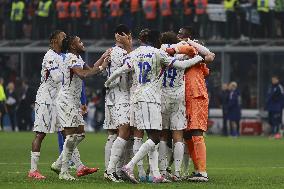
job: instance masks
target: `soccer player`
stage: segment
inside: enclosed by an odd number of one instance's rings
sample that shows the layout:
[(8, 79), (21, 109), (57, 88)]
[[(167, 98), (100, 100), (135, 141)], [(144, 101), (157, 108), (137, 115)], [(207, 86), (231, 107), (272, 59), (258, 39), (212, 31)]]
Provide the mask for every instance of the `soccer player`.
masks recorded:
[(38, 169), (38, 165), (40, 154), (41, 144), (47, 133), (52, 133), (58, 130), (56, 127), (56, 117), (54, 104), (54, 100), (58, 92), (59, 87), (62, 80), (62, 74), (60, 68), (63, 64), (63, 59), (60, 55), (62, 46), (62, 40), (67, 36), (63, 31), (57, 30), (51, 34), (50, 39), (50, 48), (45, 55), (42, 63), (41, 78), (41, 83), (39, 88), (37, 92), (35, 106), (35, 121), (33, 130), (36, 134), (34, 139), (32, 143), (31, 160), (31, 168), (28, 174), (28, 177), (36, 179), (45, 179), (46, 177), (41, 174)]
[[(150, 31), (147, 36), (147, 40), (145, 41), (145, 45), (142, 45), (138, 48), (130, 53), (128, 57), (125, 60), (125, 64), (114, 72), (110, 78), (106, 81), (105, 85), (108, 87), (113, 80), (127, 72), (134, 71), (136, 76), (137, 86), (135, 93), (135, 121), (139, 130), (146, 130), (149, 139), (141, 146), (139, 150), (127, 165), (122, 168), (122, 171), (129, 180), (134, 183), (139, 183), (136, 179), (133, 173), (133, 169), (137, 162), (141, 160), (145, 155), (149, 153), (149, 160), (153, 173), (153, 182), (169, 182), (161, 176), (158, 166), (158, 157), (157, 146), (159, 142), (160, 131), (162, 130), (161, 103), (161, 84), (162, 78), (161, 76), (162, 66), (172, 66), (184, 69), (193, 65), (203, 60), (199, 55), (189, 60), (180, 61), (168, 56), (165, 52), (159, 49), (161, 45), (160, 42), (160, 33), (157, 31)], [(127, 40), (123, 41), (127, 43)]]
[(68, 180), (75, 180), (74, 176), (71, 176), (68, 170), (69, 166), (69, 162), (71, 158), (74, 151), (80, 142), (85, 138), (84, 123), (80, 108), (80, 99), (82, 88), (82, 79), (99, 73), (104, 70), (107, 66), (107, 62), (104, 61), (106, 57), (106, 53), (96, 62), (93, 69), (86, 65), (79, 54), (84, 52), (84, 46), (79, 37), (75, 36), (69, 36), (63, 40), (63, 46), (67, 48), (68, 53), (66, 56), (64, 72), (64, 77), (62, 86), (59, 91), (58, 95), (56, 99), (56, 109), (58, 113), (58, 118), (60, 125), (64, 128), (64, 132), (66, 136), (62, 152), (60, 156), (55, 163), (61, 162), (61, 170), (59, 174), (59, 179)]
[[(107, 90), (105, 100), (106, 104), (104, 129), (108, 130), (109, 135), (108, 140), (106, 146), (107, 147), (106, 151), (110, 150), (110, 154), (106, 152), (107, 155), (106, 160), (106, 170), (104, 174), (105, 178), (113, 182), (121, 182), (121, 168), (118, 164), (121, 160), (126, 144), (130, 137), (129, 113), (130, 109), (129, 100), (129, 88), (130, 90), (129, 82), (129, 78), (127, 74), (126, 74), (115, 80), (112, 84)], [(110, 62), (108, 66), (107, 73), (109, 78), (113, 72), (123, 65), (123, 60), (127, 53), (131, 51), (132, 39), (130, 31), (128, 27), (124, 25), (118, 25), (114, 32), (114, 38), (116, 33), (121, 35), (126, 34), (128, 38), (130, 46), (125, 46), (116, 40), (115, 45), (112, 49), (110, 56)], [(118, 129), (118, 135), (111, 147), (108, 143), (110, 138)], [(116, 170), (116, 166), (120, 167), (120, 169)]]
[[(168, 149), (167, 144), (169, 140), (173, 139), (173, 154), (174, 164), (175, 170), (172, 177), (173, 181), (181, 181), (181, 167), (183, 159), (184, 152), (183, 131), (186, 127), (185, 109), (184, 88), (184, 69), (178, 69), (174, 67), (168, 67), (164, 72), (163, 82), (162, 87), (162, 99), (161, 103), (162, 117), (162, 123), (163, 129), (160, 143), (159, 148), (159, 158), (161, 173), (164, 177), (167, 177), (167, 171), (166, 171), (168, 159), (167, 158), (167, 153)], [(171, 47), (179, 42), (177, 36), (174, 32), (163, 32), (161, 38), (162, 46), (161, 48), (166, 51), (167, 47)], [(174, 55), (176, 59), (183, 60), (183, 56)]]
[[(209, 102), (208, 95), (206, 87), (205, 78), (209, 73), (209, 70), (203, 62), (194, 66), (190, 68), (185, 71), (185, 97), (186, 105), (187, 127), (185, 135), (185, 139), (188, 146), (188, 150), (193, 162), (195, 170), (192, 176), (188, 177), (190, 181), (196, 181), (207, 182), (209, 179), (206, 170), (206, 148), (203, 134), (207, 131), (208, 111), (208, 106)], [(190, 39), (193, 32), (191, 28), (185, 27), (180, 29), (178, 36), (181, 41), (186, 41), (186, 43), (195, 48), (200, 54), (205, 56), (205, 62), (207, 63), (213, 61), (215, 57), (215, 54), (211, 52), (205, 47), (195, 42)], [(189, 53), (191, 48), (187, 45), (177, 48), (176, 50), (183, 54), (187, 54), (191, 57), (194, 53)]]

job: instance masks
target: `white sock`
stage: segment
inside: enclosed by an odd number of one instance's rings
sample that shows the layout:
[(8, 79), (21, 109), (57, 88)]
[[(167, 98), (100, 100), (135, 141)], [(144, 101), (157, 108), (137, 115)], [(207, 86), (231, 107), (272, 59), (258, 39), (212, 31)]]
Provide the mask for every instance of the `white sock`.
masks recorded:
[(73, 152), (72, 156), (71, 161), (73, 161), (77, 170), (78, 171), (82, 169), (83, 166), (84, 168), (84, 165), (81, 160), (80, 158), (80, 154), (78, 148), (76, 147)]
[(109, 135), (107, 141), (105, 145), (105, 171), (108, 167), (109, 161), (110, 159), (111, 149), (114, 141), (116, 140), (117, 136), (116, 134), (112, 135)]
[(70, 159), (71, 161), (72, 154), (76, 146), (75, 147), (76, 141), (76, 134), (71, 134), (73, 135), (67, 135), (63, 146), (62, 157), (62, 165), (61, 170), (62, 174), (64, 172), (68, 172), (69, 164)]
[(131, 159), (133, 156), (133, 151), (134, 139), (132, 138), (130, 138), (127, 142), (125, 149), (125, 153), (123, 155), (124, 159), (123, 157), (123, 164), (127, 164)]
[[(134, 137), (133, 152), (134, 155), (138, 152), (140, 147), (142, 146), (143, 142), (143, 138)], [(137, 162), (138, 174), (141, 178), (141, 176), (146, 176), (146, 175), (143, 165), (143, 159)]]
[(124, 151), (127, 141), (122, 138), (118, 137), (117, 138), (114, 142), (112, 146), (110, 158), (107, 170), (107, 173), (112, 173), (116, 171), (116, 165), (120, 159), (121, 161), (122, 159), (122, 155)]
[(143, 144), (142, 145), (139, 150), (134, 156), (131, 160), (126, 166), (132, 169), (133, 169), (135, 165), (136, 165), (138, 161), (142, 160), (145, 156), (146, 154), (147, 156), (148, 152), (155, 147), (155, 143), (150, 139), (149, 139)]
[(174, 157), (175, 173), (176, 176), (180, 177), (181, 167), (183, 159), (184, 151), (184, 143), (182, 142), (176, 142), (174, 145), (174, 154), (173, 152)]
[(158, 155), (159, 157), (158, 150), (158, 144), (156, 147), (151, 149), (149, 153), (149, 162), (152, 172), (153, 176), (156, 177), (160, 177), (161, 175), (159, 170)]
[(31, 152), (31, 167), (30, 171), (32, 172), (37, 170), (38, 168), (37, 167), (39, 160), (40, 156), (40, 152)]
[(159, 146), (159, 162), (160, 170), (162, 175), (166, 175), (167, 173), (166, 169), (167, 169), (168, 164), (167, 159), (167, 142), (165, 141), (160, 141)]
[(173, 162), (173, 152), (172, 148), (170, 148), (167, 144), (167, 169), (169, 166), (170, 168)]
[(82, 139), (83, 141), (85, 137), (85, 133), (80, 133), (82, 134), (76, 134), (76, 143), (75, 144), (77, 148), (78, 144), (82, 142)]
[(183, 171), (186, 176), (189, 174), (190, 157), (189, 155), (188, 148), (187, 144), (185, 142), (184, 145), (184, 150), (183, 165)]
[(61, 152), (60, 156), (58, 158), (55, 162), (57, 166), (61, 167), (62, 165), (62, 157), (63, 153)]
[(126, 156), (125, 152), (126, 154), (125, 148), (122, 154), (121, 159), (120, 157), (116, 165), (116, 174), (120, 177), (122, 177), (122, 168), (124, 164), (125, 154)]

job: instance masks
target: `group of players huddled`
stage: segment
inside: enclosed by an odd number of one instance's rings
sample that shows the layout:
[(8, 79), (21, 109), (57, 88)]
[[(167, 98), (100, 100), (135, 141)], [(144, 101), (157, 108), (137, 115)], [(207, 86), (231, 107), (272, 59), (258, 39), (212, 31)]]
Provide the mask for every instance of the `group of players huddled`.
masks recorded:
[[(82, 81), (86, 78), (106, 71), (108, 76), (105, 85), (107, 90), (105, 100), (105, 117), (104, 128), (109, 133), (105, 146), (105, 167), (104, 178), (113, 182), (123, 182), (127, 180), (133, 183), (145, 182), (162, 183), (185, 180), (204, 182), (209, 181), (206, 169), (206, 148), (203, 134), (207, 130), (208, 108), (209, 101), (205, 81), (205, 77), (210, 73), (206, 65), (214, 60), (215, 55), (202, 45), (192, 39), (192, 28), (188, 27), (181, 28), (178, 34), (171, 32), (160, 33), (159, 31), (144, 28), (139, 35), (139, 47), (133, 50), (131, 32), (126, 25), (118, 25), (114, 31), (115, 45), (104, 53), (91, 68), (83, 60), (80, 55), (84, 50), (84, 46), (78, 36), (68, 36), (62, 31), (56, 31), (51, 34), (50, 41), (50, 47), (43, 59), (41, 74), (41, 83), (36, 96), (34, 130), (36, 134), (32, 144), (31, 161), (31, 169), (27, 176), (36, 179), (43, 179), (47, 178), (40, 173), (37, 166), (39, 161), (41, 144), (46, 134), (61, 131), (64, 136), (63, 150), (57, 160), (51, 165), (51, 169), (59, 175), (59, 179), (68, 180), (76, 180), (69, 172), (71, 161), (75, 164), (78, 177), (97, 172), (98, 168), (90, 168), (81, 163), (79, 151), (77, 147), (85, 137), (83, 116), (86, 112), (86, 106), (81, 105), (84, 91), (84, 85)], [(189, 176), (187, 166), (191, 157), (194, 166), (194, 170)], [(149, 163), (146, 172), (143, 163), (146, 158)], [(135, 164), (137, 165), (138, 177), (134, 175)], [(147, 134), (147, 140), (143, 142), (145, 130)], [(168, 170), (173, 162), (174, 171)], [(182, 163), (186, 167), (182, 174)]]

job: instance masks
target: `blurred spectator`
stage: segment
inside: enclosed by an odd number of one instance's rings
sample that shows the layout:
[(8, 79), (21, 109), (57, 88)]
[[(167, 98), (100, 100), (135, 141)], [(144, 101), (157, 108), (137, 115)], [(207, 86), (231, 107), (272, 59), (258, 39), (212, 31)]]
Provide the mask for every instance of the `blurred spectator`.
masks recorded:
[(110, 14), (110, 20), (108, 30), (108, 37), (111, 38), (113, 37), (113, 31), (116, 26), (120, 23), (121, 23), (121, 18), (123, 14), (123, 8), (122, 10), (123, 2), (122, 0), (109, 0), (109, 4), (106, 5), (109, 6)]
[(141, 29), (141, 13), (142, 1), (140, 0), (126, 0), (129, 2), (130, 6), (131, 20), (132, 18), (131, 23), (131, 25), (132, 31), (135, 37), (137, 36)]
[(12, 38), (13, 39), (21, 39), (23, 36), (23, 27), (24, 19), (26, 8), (25, 4), (23, 0), (14, 0), (12, 3), (10, 19)]
[(37, 18), (36, 16), (37, 21), (36, 28), (38, 32), (38, 38), (41, 39), (47, 39), (50, 32), (50, 29), (52, 29), (52, 20), (53, 22), (52, 12), (54, 8), (53, 7), (52, 0), (40, 0), (38, 5), (37, 14)]
[(240, 27), (240, 36), (242, 40), (244, 40), (248, 39), (249, 32), (248, 31), (249, 27), (248, 29), (249, 24), (247, 20), (247, 16), (249, 9), (251, 6), (251, 5), (248, 0), (239, 0), (240, 5), (239, 8), (240, 24), (239, 29)]
[(19, 128), (20, 132), (21, 131), (31, 130), (33, 126), (32, 117), (32, 113), (34, 105), (36, 95), (33, 89), (29, 87), (29, 86), (25, 80), (23, 80), (22, 83), (19, 93), (20, 93), (19, 103), (17, 111), (17, 124)]
[(183, 3), (183, 26), (188, 26), (193, 25), (194, 21), (195, 12), (194, 1), (192, 0), (184, 0), (182, 1)]
[(157, 24), (158, 23), (157, 20), (158, 17), (157, 16), (158, 3), (157, 0), (144, 0), (143, 3), (143, 10), (145, 17), (145, 27), (153, 29), (158, 29)]
[(280, 35), (278, 36), (282, 36), (280, 37), (284, 38), (284, 1), (282, 0), (275, 0), (275, 16), (278, 21), (280, 28), (279, 26), (280, 31)]
[(208, 23), (208, 16), (206, 11), (208, 3), (208, 0), (194, 0), (196, 18), (196, 30), (198, 35), (199, 33), (199, 37), (206, 39), (208, 36), (207, 37), (208, 29), (207, 27)]
[(260, 30), (261, 36), (259, 37), (266, 38), (270, 36), (271, 29), (270, 26), (270, 19), (269, 10), (270, 12), (269, 4), (269, 0), (257, 0), (257, 10), (259, 14), (260, 18), (260, 23), (261, 25)]
[(102, 37), (103, 25), (103, 1), (101, 0), (90, 0), (89, 4), (88, 5), (88, 9), (91, 22), (91, 37), (96, 39), (100, 39)]
[(12, 129), (12, 131), (15, 131), (15, 127), (16, 111), (17, 103), (17, 99), (15, 91), (15, 86), (13, 82), (9, 82), (7, 86), (7, 90), (6, 94), (7, 98), (6, 103), (7, 111), (10, 121)]
[(0, 78), (0, 129), (3, 130), (3, 117), (6, 112), (5, 101), (6, 101), (6, 97), (3, 85), (4, 83), (4, 79), (2, 78)]
[(58, 0), (56, 3), (56, 7), (55, 5), (56, 11), (57, 25), (57, 29), (59, 29), (67, 33), (69, 33), (69, 15), (69, 8), (70, 4), (69, 0)]
[(230, 123), (230, 131), (231, 135), (236, 137), (239, 136), (239, 127), (241, 116), (241, 102), (240, 93), (237, 87), (237, 83), (235, 82), (230, 82), (229, 87), (230, 95), (229, 93), (228, 110), (228, 119)]
[(236, 8), (239, 6), (239, 0), (224, 0), (224, 9), (225, 7), (227, 21), (226, 22), (226, 38), (229, 39), (230, 37), (233, 38), (237, 38), (238, 27), (237, 20)]
[(221, 133), (225, 136), (229, 135), (228, 134), (228, 128), (227, 130), (228, 126), (227, 124), (228, 120), (228, 110), (229, 98), (230, 92), (228, 86), (227, 82), (226, 84), (225, 82), (222, 86), (222, 90), (220, 98), (221, 103), (222, 107), (223, 121), (223, 133)]
[(70, 10), (71, 28), (71, 33), (74, 35), (78, 35), (80, 36), (82, 32), (81, 33), (82, 29), (80, 29), (83, 25), (82, 14), (83, 10), (82, 12), (83, 7), (82, 0), (72, 0), (70, 4)]
[(160, 30), (163, 31), (167, 31), (172, 30), (173, 26), (172, 27), (173, 21), (173, 14), (174, 2), (173, 0), (158, 0), (159, 4), (160, 18)]
[(266, 102), (266, 110), (268, 111), (269, 117), (269, 123), (271, 127), (271, 136), (275, 135), (276, 138), (278, 134), (279, 136), (279, 131), (281, 123), (282, 117), (282, 113), (284, 98), (284, 90), (282, 85), (280, 84), (278, 76), (272, 76), (271, 78), (271, 82), (272, 84), (268, 90), (268, 92)]

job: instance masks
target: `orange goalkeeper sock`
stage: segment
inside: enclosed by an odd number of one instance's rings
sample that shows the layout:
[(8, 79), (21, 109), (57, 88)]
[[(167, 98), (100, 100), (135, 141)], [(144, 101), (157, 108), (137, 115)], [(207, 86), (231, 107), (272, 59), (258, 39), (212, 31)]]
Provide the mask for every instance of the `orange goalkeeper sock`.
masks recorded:
[(202, 173), (206, 173), (206, 146), (204, 141), (204, 137), (202, 136), (192, 136), (192, 139), (194, 150), (193, 150), (195, 155), (196, 167), (198, 171), (198, 172)]

